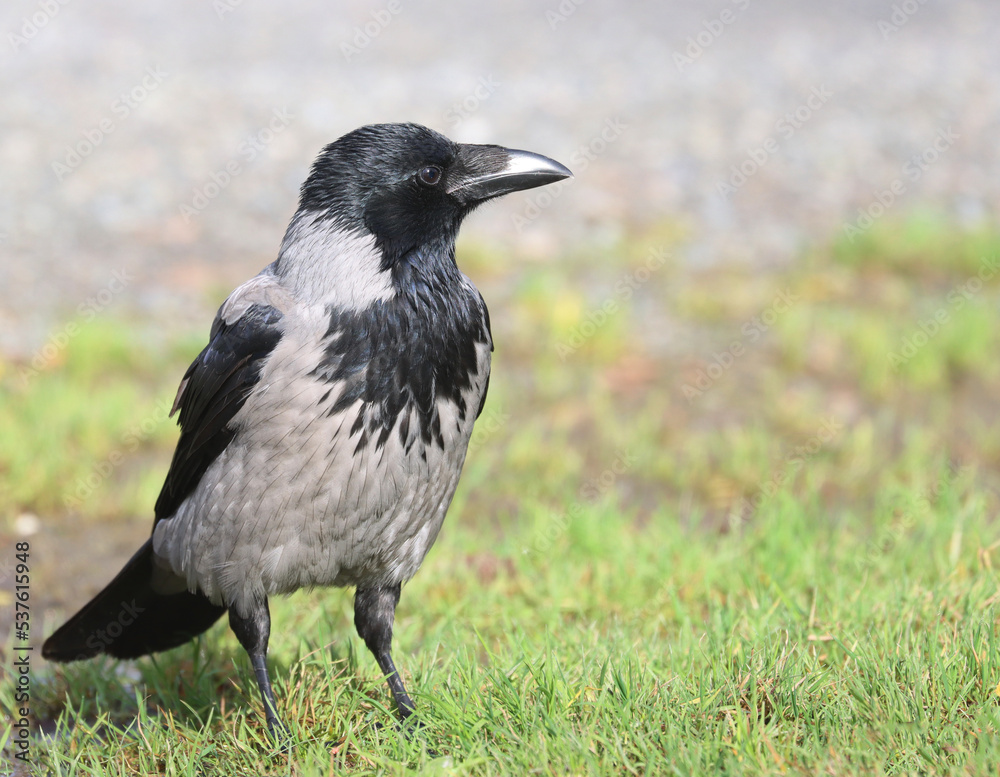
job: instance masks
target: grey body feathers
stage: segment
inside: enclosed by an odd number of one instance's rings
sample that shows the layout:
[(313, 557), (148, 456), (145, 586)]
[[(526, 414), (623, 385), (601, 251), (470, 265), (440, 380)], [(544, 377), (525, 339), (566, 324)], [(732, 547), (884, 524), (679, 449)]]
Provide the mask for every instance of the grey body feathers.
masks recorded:
[[(166, 591), (180, 583), (190, 591), (201, 590), (211, 601), (245, 613), (263, 597), (316, 585), (393, 585), (412, 578), (436, 538), (458, 482), (476, 414), (463, 408), (478, 408), (487, 389), (492, 343), (476, 342), (476, 362), (460, 400), (434, 397), (441, 436), (428, 440), (421, 434), (414, 403), (405, 406), (381, 441), (364, 442), (366, 414), (378, 412), (358, 399), (334, 412), (346, 383), (320, 380), (315, 374), (331, 341), (348, 333), (329, 330), (331, 308), (372, 306), (387, 301), (387, 282), (377, 264), (357, 257), (364, 248), (357, 237), (333, 234), (304, 241), (310, 250), (339, 253), (325, 262), (310, 261), (310, 267), (330, 267), (342, 273), (344, 250), (356, 258), (345, 262), (351, 267), (353, 296), (345, 299), (342, 283), (311, 277), (303, 284), (289, 265), (294, 253), (284, 250), (286, 276), (279, 275), (272, 266), (236, 290), (220, 309), (220, 318), (229, 325), (254, 306), (270, 306), (281, 312), (281, 339), (262, 363), (259, 379), (229, 425), (236, 435), (206, 470), (199, 483), (172, 516), (155, 524), (152, 548), (164, 572), (158, 584)], [(482, 305), (478, 292), (463, 275), (460, 290)]]

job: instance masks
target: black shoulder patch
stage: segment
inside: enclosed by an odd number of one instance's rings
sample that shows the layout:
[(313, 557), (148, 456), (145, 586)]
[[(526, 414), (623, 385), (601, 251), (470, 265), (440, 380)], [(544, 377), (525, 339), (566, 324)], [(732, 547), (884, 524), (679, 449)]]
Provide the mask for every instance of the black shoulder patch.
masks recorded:
[(253, 304), (236, 322), (227, 325), (218, 315), (213, 325), (209, 343), (185, 373), (175, 405), (180, 410), (178, 421), (182, 430), (165, 483), (155, 505), (156, 522), (170, 518), (198, 484), (208, 467), (233, 439), (235, 432), (228, 424), (243, 405), (258, 380), (264, 359), (272, 352), (281, 338), (281, 313), (273, 307)]

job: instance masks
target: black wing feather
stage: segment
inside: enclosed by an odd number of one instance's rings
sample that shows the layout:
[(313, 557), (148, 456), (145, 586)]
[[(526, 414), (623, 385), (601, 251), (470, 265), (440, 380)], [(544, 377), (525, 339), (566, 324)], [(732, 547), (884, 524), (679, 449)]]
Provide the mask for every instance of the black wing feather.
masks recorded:
[(274, 349), (281, 338), (281, 312), (271, 306), (253, 305), (237, 320), (229, 325), (218, 315), (213, 325), (209, 343), (184, 374), (174, 408), (179, 411), (178, 421), (182, 430), (165, 483), (155, 505), (156, 522), (170, 518), (198, 484), (208, 467), (232, 440), (237, 431), (228, 424), (243, 405), (258, 380), (264, 360)]

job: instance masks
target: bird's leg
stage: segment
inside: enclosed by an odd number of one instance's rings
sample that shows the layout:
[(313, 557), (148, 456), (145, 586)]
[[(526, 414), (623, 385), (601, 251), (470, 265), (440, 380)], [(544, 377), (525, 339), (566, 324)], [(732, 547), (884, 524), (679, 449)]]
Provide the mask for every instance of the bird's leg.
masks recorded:
[(276, 743), (287, 737), (288, 731), (278, 715), (274, 696), (266, 663), (266, 658), (270, 629), (270, 617), (267, 601), (265, 597), (261, 602), (255, 604), (249, 615), (245, 617), (238, 614), (235, 609), (230, 609), (230, 626), (249, 656), (263, 700), (266, 721), (272, 737)]
[(358, 633), (374, 656), (386, 679), (395, 701), (401, 721), (405, 721), (414, 712), (414, 705), (407, 692), (391, 657), (391, 642), (395, 609), (400, 597), (400, 583), (392, 586), (381, 586), (369, 588), (357, 588), (355, 600), (355, 623)]

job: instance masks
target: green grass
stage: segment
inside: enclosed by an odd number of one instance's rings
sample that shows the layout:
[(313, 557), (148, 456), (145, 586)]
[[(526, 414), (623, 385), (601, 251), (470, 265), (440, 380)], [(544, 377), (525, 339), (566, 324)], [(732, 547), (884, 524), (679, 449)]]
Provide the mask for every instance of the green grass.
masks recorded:
[[(503, 274), (486, 248), (475, 248), (469, 270), (490, 302), (497, 348), (491, 392), (449, 519), (420, 573), (405, 587), (396, 622), (395, 653), (424, 725), (410, 739), (395, 731), (389, 694), (373, 660), (353, 631), (351, 591), (306, 591), (272, 603), (271, 663), (280, 709), (293, 734), (289, 753), (272, 751), (249, 663), (230, 632), (220, 625), (194, 644), (135, 663), (96, 661), (62, 667), (34, 664), (32, 709), (48, 733), (33, 742), (37, 773), (58, 775), (459, 774), (984, 774), (1000, 765), (1000, 603), (996, 402), (1000, 278), (988, 280), (960, 306), (949, 300), (999, 238), (987, 230), (966, 233), (928, 218), (876, 227), (856, 244), (813, 250), (793, 267), (768, 273), (723, 266), (693, 274), (668, 261), (627, 297), (616, 284), (637, 271), (652, 246), (676, 247), (671, 229), (633, 236), (627, 244), (538, 266), (507, 257)], [(109, 537), (149, 516), (177, 431), (161, 418), (86, 499), (67, 504), (64, 491), (110, 455), (172, 392), (205, 332), (164, 339), (140, 327), (97, 321), (25, 387), (11, 363), (0, 376), (0, 476), (15, 486), (0, 495), (7, 533), (24, 511), (42, 516), (48, 532), (84, 520)], [(60, 571), (42, 566), (32, 588), (49, 630), (92, 590), (52, 594)], [(889, 357), (942, 307), (948, 320), (900, 366)], [(610, 299), (614, 312), (569, 353), (559, 350)], [(723, 370), (711, 366), (736, 341), (744, 348)], [(0, 683), (0, 708), (12, 707), (11, 685)], [(772, 307), (781, 289), (795, 300), (786, 310)], [(747, 332), (756, 317), (768, 322), (755, 338)], [(32, 435), (30, 451), (7, 440)]]
[[(350, 597), (341, 591), (302, 594), (275, 603), (272, 657), (283, 712), (293, 731), (292, 755), (270, 755), (259, 699), (245, 658), (231, 634), (218, 628), (200, 644), (140, 664), (141, 684), (117, 676), (112, 662), (69, 667), (38, 692), (36, 709), (63, 715), (61, 739), (36, 745), (37, 754), (51, 774), (326, 774), (331, 765), (358, 773), (448, 770), (482, 774), (671, 773), (980, 773), (1000, 759), (997, 739), (1000, 650), (997, 640), (997, 579), (985, 544), (995, 536), (973, 494), (948, 494), (889, 545), (901, 524), (888, 514), (873, 527), (854, 519), (832, 524), (822, 512), (779, 494), (742, 527), (721, 537), (687, 531), (668, 512), (658, 513), (640, 532), (611, 505), (589, 505), (544, 553), (521, 547), (530, 524), (496, 535), (453, 522), (420, 575), (406, 588), (398, 619), (396, 650), (426, 726), (411, 741), (378, 724), (392, 721), (389, 698), (374, 663), (350, 628)], [(948, 519), (952, 503), (963, 505), (960, 528)]]

